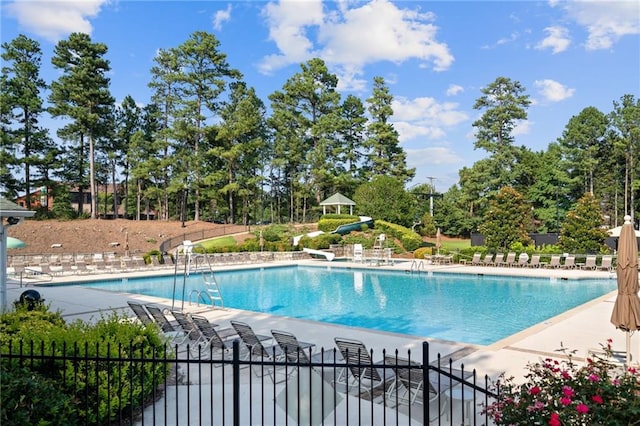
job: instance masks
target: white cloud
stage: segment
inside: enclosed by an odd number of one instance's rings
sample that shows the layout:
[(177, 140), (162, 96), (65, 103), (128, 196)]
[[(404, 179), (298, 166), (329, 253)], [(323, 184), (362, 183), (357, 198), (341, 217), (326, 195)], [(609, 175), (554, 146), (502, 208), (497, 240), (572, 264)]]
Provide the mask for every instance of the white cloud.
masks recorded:
[(492, 49), (498, 46), (512, 43), (516, 41), (520, 38), (520, 34), (517, 32), (513, 32), (507, 37), (502, 38), (497, 40), (494, 45), (485, 45), (481, 47), (484, 49)]
[(546, 100), (550, 102), (558, 102), (564, 100), (573, 96), (575, 89), (566, 86), (560, 83), (553, 80), (547, 79), (542, 80), (536, 80), (534, 84), (538, 91), (544, 98)]
[(215, 13), (213, 17), (213, 28), (218, 31), (222, 29), (222, 24), (229, 21), (231, 17), (232, 6), (228, 3), (226, 10), (220, 10)]
[(441, 147), (428, 147), (416, 149), (407, 149), (407, 163), (409, 167), (415, 167), (420, 168), (421, 166), (436, 165), (444, 165), (459, 164), (463, 163), (465, 159), (460, 156), (448, 147)]
[(452, 102), (448, 102), (440, 103), (432, 97), (419, 97), (411, 100), (403, 97), (398, 97), (393, 100), (392, 105), (394, 113), (393, 118), (400, 121), (412, 121), (426, 123), (439, 127), (450, 127), (461, 123), (468, 119), (467, 114), (462, 111), (458, 110), (459, 104)]
[(515, 124), (512, 134), (513, 136), (524, 135), (529, 134), (534, 123), (532, 121), (526, 120), (518, 120)]
[(392, 119), (393, 124), (399, 135), (399, 141), (402, 143), (418, 139), (441, 140), (446, 137), (447, 128), (453, 128), (468, 119), (467, 113), (459, 110), (459, 104), (451, 102), (438, 103), (435, 99), (427, 97), (421, 97), (413, 99), (409, 99), (402, 97), (396, 97), (392, 103), (392, 108), (394, 112)]
[(564, 2), (560, 3), (569, 17), (587, 30), (588, 36), (585, 44), (586, 50), (608, 49), (622, 37), (628, 35), (640, 35), (640, 3), (636, 0), (620, 0), (618, 1), (584, 1)]
[(559, 53), (565, 51), (571, 43), (571, 41), (568, 35), (568, 31), (566, 28), (558, 26), (552, 26), (544, 29), (547, 36), (536, 45), (536, 49), (542, 50), (548, 48), (552, 49), (553, 54)]
[(275, 70), (294, 63), (304, 62), (314, 55), (312, 41), (306, 36), (306, 26), (322, 25), (323, 13), (321, 0), (310, 0), (302, 2), (285, 0), (277, 3), (273, 2), (268, 3), (263, 10), (269, 29), (269, 39), (274, 42), (280, 53), (266, 56), (260, 66), (261, 71), (268, 74)]
[(437, 71), (447, 70), (454, 60), (447, 45), (436, 39), (437, 27), (432, 24), (433, 14), (410, 9), (402, 9), (387, 0), (373, 0), (364, 4), (360, 3), (338, 2), (338, 9), (324, 12), (320, 0), (300, 2), (283, 0), (277, 3), (269, 3), (264, 10), (270, 30), (270, 39), (276, 43), (279, 53), (265, 57), (260, 70), (267, 72), (291, 64), (303, 62), (315, 56), (345, 72), (345, 79), (360, 82), (356, 77), (362, 74), (362, 68), (371, 63), (387, 61), (399, 64), (410, 59), (417, 59), (422, 67), (431, 67)]
[(94, 18), (98, 15), (103, 5), (108, 4), (110, 0), (56, 1), (29, 1), (23, 0), (10, 3), (5, 6), (8, 15), (16, 19), (21, 27), (27, 31), (38, 35), (54, 43), (66, 37), (73, 32), (79, 32), (91, 34), (93, 28), (89, 19)]
[(449, 96), (454, 96), (460, 93), (464, 92), (464, 88), (462, 86), (454, 84), (452, 84), (447, 88), (446, 95)]

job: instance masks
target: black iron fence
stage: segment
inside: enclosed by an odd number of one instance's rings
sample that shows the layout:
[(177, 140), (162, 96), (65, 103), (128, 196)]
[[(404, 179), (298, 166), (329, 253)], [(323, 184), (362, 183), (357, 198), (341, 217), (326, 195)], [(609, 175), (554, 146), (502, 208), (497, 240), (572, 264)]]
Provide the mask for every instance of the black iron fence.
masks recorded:
[[(114, 425), (390, 425), (454, 424), (483, 425), (492, 423), (482, 409), (494, 399), (487, 376), (478, 379), (476, 372), (453, 368), (452, 360), (430, 359), (428, 342), (422, 345), (422, 353), (398, 352), (366, 353), (367, 357), (345, 356), (338, 350), (320, 351), (309, 356), (266, 358), (264, 353), (258, 358), (236, 340), (226, 353), (187, 347), (166, 348), (162, 353), (145, 354), (133, 341), (130, 348), (90, 348), (77, 345), (57, 347), (51, 342), (37, 346), (26, 344), (0, 346), (3, 385), (2, 424), (37, 424), (40, 420), (55, 424)], [(58, 406), (35, 415), (44, 385), (38, 381), (32, 394), (27, 385), (11, 390), (10, 375), (17, 372), (33, 382), (36, 373), (47, 376), (46, 383), (55, 382), (58, 390), (48, 397), (55, 398)], [(73, 414), (64, 421), (60, 416), (66, 411)], [(95, 356), (88, 353), (101, 353), (107, 355)]]

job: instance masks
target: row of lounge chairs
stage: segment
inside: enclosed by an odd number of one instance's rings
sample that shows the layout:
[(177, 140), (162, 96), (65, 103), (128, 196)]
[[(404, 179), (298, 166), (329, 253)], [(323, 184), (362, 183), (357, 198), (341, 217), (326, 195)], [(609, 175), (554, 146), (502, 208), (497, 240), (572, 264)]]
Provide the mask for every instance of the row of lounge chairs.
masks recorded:
[(129, 305), (142, 324), (155, 324), (177, 345), (181, 345), (194, 356), (230, 359), (234, 341), (238, 340), (241, 360), (262, 361), (251, 366), (255, 374), (261, 376), (268, 374), (275, 384), (285, 381), (302, 366), (306, 365), (337, 391), (373, 400), (384, 395), (384, 403), (392, 405), (422, 403), (429, 403), (433, 414), (440, 415), (445, 412), (447, 401), (446, 391), (457, 384), (459, 380), (465, 380), (472, 375), (449, 367), (446, 375), (434, 370), (429, 371), (429, 380), (425, 383), (421, 365), (410, 360), (388, 355), (382, 361), (374, 362), (373, 355), (361, 341), (338, 337), (334, 338), (336, 349), (318, 351), (315, 344), (298, 340), (293, 333), (272, 329), (270, 335), (257, 334), (249, 324), (234, 320), (230, 321), (231, 328), (221, 328), (202, 315), (188, 314), (178, 310), (163, 309), (158, 306), (129, 301)]
[(502, 253), (492, 254), (487, 254), (483, 257), (481, 253), (475, 253), (473, 257), (470, 261), (461, 261), (462, 264), (473, 266), (515, 267), (545, 268), (554, 269), (569, 269), (600, 270), (611, 271), (613, 267), (613, 256), (609, 255), (603, 255), (600, 264), (597, 264), (597, 255), (587, 255), (584, 263), (576, 263), (576, 259), (575, 255), (569, 255), (565, 256), (559, 255), (551, 255), (550, 260), (546, 262), (541, 261), (541, 255), (537, 254), (533, 254), (529, 260), (529, 255), (523, 254), (517, 257), (515, 252), (509, 252), (506, 256)]

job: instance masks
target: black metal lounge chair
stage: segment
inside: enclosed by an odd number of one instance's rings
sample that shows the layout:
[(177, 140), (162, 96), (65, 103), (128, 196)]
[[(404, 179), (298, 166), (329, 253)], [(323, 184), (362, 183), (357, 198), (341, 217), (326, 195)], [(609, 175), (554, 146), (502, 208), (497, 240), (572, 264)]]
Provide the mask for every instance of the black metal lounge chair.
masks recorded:
[(194, 324), (202, 335), (205, 343), (205, 347), (208, 347), (212, 355), (215, 353), (220, 353), (227, 352), (232, 349), (233, 341), (237, 340), (237, 332), (233, 329), (226, 329), (216, 330), (217, 324), (212, 323), (205, 317), (200, 315), (192, 314), (190, 317)]
[(145, 325), (154, 324), (154, 319), (142, 304), (135, 302), (127, 301), (127, 303), (134, 313), (140, 322)]
[(343, 338), (334, 338), (336, 345), (347, 364), (347, 369), (337, 378), (336, 383), (345, 385), (348, 393), (352, 389), (356, 389), (359, 395), (368, 395), (373, 399), (375, 391), (380, 390), (384, 392), (386, 388), (394, 380), (394, 375), (384, 369), (379, 368), (374, 363), (370, 353), (362, 342), (355, 340)]

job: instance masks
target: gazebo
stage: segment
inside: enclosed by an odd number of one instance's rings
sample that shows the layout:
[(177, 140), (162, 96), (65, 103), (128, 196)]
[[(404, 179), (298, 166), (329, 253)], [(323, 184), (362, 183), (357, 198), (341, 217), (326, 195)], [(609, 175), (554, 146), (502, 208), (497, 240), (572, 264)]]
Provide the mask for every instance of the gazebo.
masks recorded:
[(323, 214), (326, 214), (326, 206), (337, 206), (337, 214), (341, 214), (341, 206), (349, 206), (349, 214), (353, 216), (353, 208), (356, 204), (355, 202), (340, 193), (336, 193), (330, 197), (320, 203), (323, 209)]

